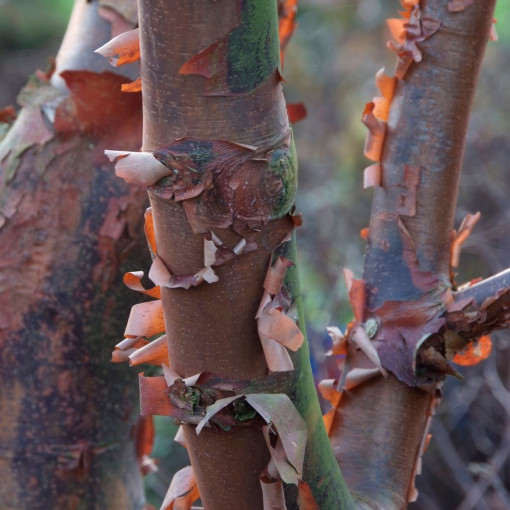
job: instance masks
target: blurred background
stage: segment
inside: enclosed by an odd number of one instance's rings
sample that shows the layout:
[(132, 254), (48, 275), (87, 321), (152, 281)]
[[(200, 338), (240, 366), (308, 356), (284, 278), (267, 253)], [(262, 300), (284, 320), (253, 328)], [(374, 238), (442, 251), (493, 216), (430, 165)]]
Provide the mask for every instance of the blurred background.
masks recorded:
[[(365, 129), (360, 120), (364, 104), (377, 94), (373, 75), (384, 65), (391, 72), (395, 57), (384, 45), (389, 36), (384, 19), (394, 16), (400, 4), (397, 0), (300, 0), (297, 30), (287, 48), (284, 71), (287, 102), (304, 102), (309, 116), (294, 127), (300, 164), (300, 188), (297, 205), (304, 217), (304, 225), (299, 229), (300, 269), (310, 343), (318, 374), (322, 372), (327, 340), (324, 328), (329, 325), (345, 325), (351, 315), (341, 270), (348, 266), (359, 278), (362, 270), (364, 242), (358, 234), (369, 222), (371, 191), (362, 191), (362, 171), (368, 162), (363, 156)], [(477, 366), (463, 369), (464, 381), (447, 380), (444, 387), (445, 396), (432, 429), (433, 439), (425, 456), (423, 474), (417, 478), (419, 501), (409, 507), (415, 510), (502, 510), (510, 508), (510, 334), (493, 335), (494, 348), (491, 357)], [(465, 245), (457, 278), (459, 283), (478, 276), (485, 277), (510, 266), (510, 212), (509, 205), (510, 178), (507, 169), (510, 159), (510, 145), (507, 134), (510, 129), (510, 2), (500, 0), (496, 12), (499, 41), (489, 43), (481, 75), (469, 132), (458, 206), (457, 226), (467, 213), (481, 211), (482, 217)], [(48, 58), (56, 54), (72, 5), (72, 0), (0, 0), (0, 108), (15, 103), (16, 94), (33, 71), (47, 68)], [(159, 459), (159, 472), (147, 476), (148, 501), (157, 507), (165, 493), (174, 471), (187, 464), (187, 456), (181, 447), (172, 441), (173, 425), (165, 417), (156, 417), (157, 436), (153, 456)]]

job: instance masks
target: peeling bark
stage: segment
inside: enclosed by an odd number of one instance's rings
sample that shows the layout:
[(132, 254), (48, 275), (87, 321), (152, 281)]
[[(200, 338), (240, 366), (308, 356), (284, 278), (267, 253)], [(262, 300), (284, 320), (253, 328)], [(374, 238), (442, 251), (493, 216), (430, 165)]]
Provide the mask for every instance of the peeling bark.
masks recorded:
[[(396, 85), (390, 96), (390, 114), (378, 112), (384, 129), (384, 144), (373, 160), (380, 161), (369, 230), (363, 278), (367, 294), (362, 315), (364, 330), (373, 325), (370, 337), (384, 368), (392, 373), (386, 378), (380, 376), (342, 393), (331, 428), (331, 440), (348, 485), (364, 509), (402, 509), (416, 496), (414, 482), (425, 443), (427, 427), (438, 399), (441, 382), (446, 373), (456, 374), (446, 359), (448, 328), (462, 335), (460, 326), (454, 323), (454, 304), (451, 296), (450, 261), (454, 211), (468, 119), (481, 61), (492, 23), (494, 2), (475, 3), (466, 10), (452, 12), (443, 0), (414, 1), (403, 0), (403, 19), (389, 21), (396, 42), (389, 45), (397, 54)], [(349, 347), (346, 370), (373, 366), (351, 340), (356, 326), (351, 326), (348, 336)], [(485, 332), (471, 324), (471, 336)]]
[(0, 400), (0, 504), (1, 508), (70, 510), (79, 508), (140, 509), (144, 503), (140, 471), (136, 461), (134, 440), (138, 419), (137, 389), (124, 367), (110, 365), (110, 352), (134, 296), (126, 294), (118, 271), (140, 259), (142, 247), (140, 213), (146, 201), (142, 192), (130, 189), (114, 176), (113, 167), (101, 153), (111, 135), (129, 148), (138, 149), (141, 132), (141, 97), (121, 98), (120, 87), (126, 78), (103, 70), (104, 62), (91, 51), (110, 36), (110, 24), (98, 17), (98, 3), (78, 0), (57, 61), (57, 74), (33, 77), (21, 94), (23, 109), (0, 146), (0, 385), (3, 391)]
[[(223, 250), (234, 253), (241, 242), (251, 247), (214, 267), (215, 282), (198, 282), (186, 289), (160, 282), (171, 370), (184, 378), (200, 372), (212, 372), (233, 380), (266, 378), (268, 369), (255, 319), (264, 294), (264, 283), (270, 259), (279, 255), (295, 260), (294, 241), (281, 245), (295, 226), (290, 214), (296, 186), (296, 164), (289, 123), (281, 86), (276, 2), (222, 0), (214, 3), (190, 2), (140, 2), (141, 75), (144, 109), (144, 151), (151, 152), (169, 169), (168, 175), (149, 188), (158, 258), (173, 278), (196, 275), (205, 265), (204, 239), (219, 238)], [(182, 426), (201, 497), (208, 510), (231, 508), (263, 508), (263, 496), (259, 480), (271, 457), (259, 422), (225, 431), (205, 427), (197, 437), (195, 425)], [(320, 508), (349, 508), (351, 502), (328, 443), (316, 398), (306, 344), (290, 356), (294, 367), (289, 395), (307, 423), (308, 433), (303, 479), (299, 484), (304, 496), (309, 485)], [(291, 267), (284, 282), (292, 302), (299, 297), (295, 267)], [(158, 390), (146, 393), (155, 406), (166, 406)], [(298, 508), (296, 491), (288, 491), (287, 508)], [(244, 147), (236, 157), (224, 159), (228, 147)], [(199, 387), (191, 388), (187, 398), (197, 399)], [(194, 423), (195, 415), (185, 422)]]

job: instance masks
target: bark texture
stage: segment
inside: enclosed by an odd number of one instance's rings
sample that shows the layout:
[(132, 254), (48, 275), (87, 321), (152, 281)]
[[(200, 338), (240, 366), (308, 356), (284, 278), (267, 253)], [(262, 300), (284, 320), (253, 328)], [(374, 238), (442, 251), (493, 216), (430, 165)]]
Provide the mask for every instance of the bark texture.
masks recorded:
[(120, 85), (129, 80), (110, 72), (101, 73), (104, 59), (91, 57), (88, 52), (110, 38), (110, 23), (98, 16), (98, 3), (78, 0), (57, 63), (60, 77), (37, 73), (21, 93), (22, 112), (0, 145), (0, 386), (0, 507), (4, 509), (141, 509), (144, 503), (142, 479), (134, 451), (138, 410), (136, 385), (125, 367), (110, 364), (110, 353), (135, 297), (125, 292), (120, 273), (140, 260), (145, 242), (139, 217), (146, 201), (145, 193), (130, 189), (115, 177), (112, 166), (102, 154), (105, 141), (114, 138), (132, 149), (138, 148), (141, 135), (141, 98), (137, 95), (121, 97)]
[[(205, 371), (217, 373), (226, 378), (249, 379), (267, 376), (268, 369), (257, 330), (256, 314), (264, 292), (263, 284), (272, 253), (294, 226), (289, 214), (294, 198), (296, 164), (278, 67), (279, 63), (276, 2), (222, 0), (215, 2), (151, 2), (144, 0), (140, 3), (141, 69), (144, 115), (144, 151), (162, 151), (181, 139), (190, 140), (203, 151), (206, 144), (248, 144), (260, 153), (261, 168), (252, 161), (240, 167), (234, 194), (231, 180), (222, 180), (218, 169), (212, 188), (189, 200), (176, 201), (168, 198), (175, 184), (164, 179), (149, 190), (154, 219), (158, 255), (173, 275), (194, 274), (204, 267), (204, 234), (211, 230), (231, 249), (243, 238), (257, 247), (214, 269), (220, 280), (188, 289), (161, 288), (171, 367), (182, 377)], [(198, 437), (194, 426), (186, 425), (184, 431), (202, 500), (208, 510), (231, 508), (263, 508), (259, 477), (270, 458), (260, 426), (234, 427), (228, 432), (204, 428)], [(304, 480), (309, 483), (321, 509), (347, 508), (349, 499), (327, 441), (315, 392), (305, 344), (293, 358), (295, 370), (284, 387), (309, 426)], [(288, 165), (281, 175), (264, 169), (277, 155)], [(298, 298), (297, 275), (291, 270), (285, 281), (293, 298)], [(296, 491), (288, 493), (288, 508), (297, 508)], [(289, 258), (295, 259), (291, 244)]]
[[(363, 278), (366, 297), (358, 321), (369, 335), (383, 365), (390, 373), (387, 378), (378, 376), (350, 391), (344, 392), (331, 432), (332, 444), (348, 485), (364, 508), (403, 509), (415, 495), (414, 482), (425, 443), (424, 436), (439, 396), (438, 389), (445, 373), (451, 373), (445, 355), (446, 309), (453, 308), (449, 267), (454, 212), (467, 124), (479, 69), (492, 21), (494, 2), (475, 3), (459, 12), (451, 12), (447, 0), (428, 0), (419, 2), (402, 2), (411, 17), (407, 19), (407, 36), (399, 41), (396, 85), (391, 102), (380, 163), (380, 181), (375, 189)], [(351, 349), (351, 367), (364, 367), (368, 361), (353, 345)], [(405, 59), (412, 61), (406, 71), (401, 69)], [(415, 54), (416, 46), (422, 58)]]

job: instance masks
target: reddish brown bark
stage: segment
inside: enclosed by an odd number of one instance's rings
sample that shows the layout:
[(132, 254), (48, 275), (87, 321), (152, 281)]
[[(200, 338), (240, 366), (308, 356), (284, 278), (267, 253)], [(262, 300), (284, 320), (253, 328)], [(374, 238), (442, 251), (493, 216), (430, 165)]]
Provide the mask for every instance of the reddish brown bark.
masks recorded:
[[(212, 101), (203, 95), (204, 81), (203, 77), (179, 75), (179, 69), (188, 60), (239, 22), (231, 2), (223, 1), (214, 6), (185, 5), (177, 3), (171, 6), (162, 2), (151, 6), (141, 3), (141, 29), (142, 73), (145, 123), (143, 149), (147, 151), (155, 150), (182, 136), (209, 140), (217, 137), (242, 143), (250, 143), (277, 137), (287, 122), (281, 87), (275, 87), (269, 82), (253, 96), (219, 97)], [(276, 230), (274, 236), (257, 239), (266, 255), (255, 252), (238, 259), (234, 264), (244, 271), (233, 273), (231, 266), (225, 271), (241, 276), (237, 281), (220, 274), (220, 281), (213, 286), (203, 286), (191, 292), (177, 289), (163, 289), (163, 297), (172, 367), (183, 377), (202, 371), (218, 372), (227, 377), (252, 377), (265, 374), (266, 366), (254, 318), (262, 293), (262, 286), (251, 283), (263, 281), (271, 252), (284, 236)], [(214, 501), (215, 509), (233, 506), (261, 508), (262, 502), (258, 476), (270, 459), (260, 430), (236, 431), (222, 435), (206, 430), (197, 438), (194, 428), (185, 427), (186, 438), (204, 502)], [(155, 219), (158, 253), (174, 274), (192, 273), (203, 267), (203, 236), (194, 236), (181, 204), (165, 203), (152, 194), (151, 199)], [(218, 462), (216, 457), (205, 454), (201, 462), (194, 462), (201, 452), (215, 451), (221, 458), (235, 443), (239, 462)], [(230, 480), (238, 480), (236, 495), (244, 494), (242, 501), (233, 498)], [(202, 28), (191, 39), (187, 32), (189, 27), (199, 24)], [(221, 238), (227, 243), (237, 235), (221, 232)], [(211, 18), (218, 20), (219, 25), (207, 25)], [(170, 23), (174, 30), (166, 30)], [(196, 307), (202, 301), (205, 306)]]
[[(171, 200), (180, 184), (178, 174), (149, 188), (155, 226), (157, 253), (172, 275), (192, 275), (204, 267), (204, 235), (210, 228), (231, 249), (244, 237), (257, 248), (214, 268), (219, 281), (185, 289), (161, 287), (171, 368), (183, 377), (206, 371), (237, 380), (267, 376), (268, 371), (255, 318), (264, 291), (263, 284), (272, 253), (294, 226), (289, 214), (295, 184), (268, 177), (266, 155), (282, 153), (291, 158), (289, 143), (289, 124), (278, 71), (278, 54), (276, 5), (245, 1), (222, 0), (214, 3), (192, 2), (140, 2), (141, 71), (144, 109), (144, 151), (173, 155), (179, 138), (193, 139), (193, 143), (212, 146), (207, 153), (221, 159), (230, 144), (245, 144), (256, 147), (263, 165), (259, 167), (255, 156), (242, 167), (229, 160), (224, 165), (240, 175), (235, 184), (222, 176), (218, 167), (213, 186), (196, 193), (191, 185), (185, 188), (193, 197)], [(207, 509), (240, 508), (263, 508), (259, 477), (270, 458), (260, 426), (234, 427), (227, 432), (204, 428), (198, 437), (194, 426), (186, 425), (184, 431), (202, 500)], [(317, 402), (309, 397), (305, 386), (314, 389), (305, 347), (294, 359), (293, 383), (303, 385), (290, 392), (310, 428), (304, 478), (326, 506), (338, 508), (348, 499), (331, 452), (327, 447), (319, 452), (319, 437), (326, 439)], [(297, 507), (295, 492), (288, 496), (289, 509)], [(290, 294), (296, 298), (299, 292), (294, 276)], [(163, 162), (173, 169), (173, 161), (170, 157)], [(188, 155), (188, 164), (200, 166)], [(258, 46), (261, 39), (264, 44), (264, 51)], [(292, 259), (295, 254), (281, 253)], [(274, 215), (266, 214), (272, 207)]]
[(120, 272), (140, 259), (142, 246), (140, 214), (146, 201), (143, 193), (130, 189), (115, 177), (112, 166), (102, 154), (105, 141), (114, 137), (128, 147), (137, 148), (141, 134), (141, 97), (121, 97), (120, 86), (126, 79), (110, 72), (99, 73), (104, 65), (102, 57), (90, 58), (88, 51), (110, 38), (109, 23), (98, 17), (98, 3), (79, 0), (56, 64), (62, 78), (52, 78), (59, 88), (55, 88), (42, 73), (32, 79), (21, 95), (24, 108), (0, 146), (0, 385), (2, 389), (0, 401), (0, 507), (7, 509), (142, 508), (144, 500), (140, 472), (136, 461), (134, 441), (138, 410), (136, 386), (125, 367), (111, 366), (110, 354), (125, 320), (129, 306), (137, 297), (125, 294)]
[[(449, 12), (445, 1), (419, 1), (418, 11), (409, 8), (418, 19), (415, 30), (403, 44), (397, 83), (391, 104), (382, 154), (380, 184), (375, 191), (364, 271), (366, 298), (362, 321), (371, 320), (375, 330), (370, 334), (383, 366), (392, 373), (386, 378), (379, 376), (343, 395), (331, 435), (337, 458), (350, 488), (366, 508), (404, 508), (413, 493), (414, 467), (420, 455), (427, 422), (435, 404), (434, 394), (448, 368), (443, 335), (446, 328), (445, 307), (452, 306), (446, 290), (450, 288), (449, 267), (454, 212), (467, 123), (479, 69), (492, 21), (494, 2), (476, 3), (462, 12)], [(401, 63), (414, 51), (413, 39), (424, 57), (420, 62), (412, 62), (406, 72)], [(351, 366), (364, 366), (367, 362), (362, 353), (352, 350)]]

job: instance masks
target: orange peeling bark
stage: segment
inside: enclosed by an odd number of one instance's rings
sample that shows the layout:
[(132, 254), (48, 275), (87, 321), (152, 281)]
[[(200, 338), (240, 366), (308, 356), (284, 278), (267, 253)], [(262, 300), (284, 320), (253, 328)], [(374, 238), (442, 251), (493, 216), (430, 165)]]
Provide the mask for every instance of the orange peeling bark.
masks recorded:
[[(446, 326), (442, 296), (449, 286), (451, 232), (467, 124), (478, 73), (491, 26), (494, 1), (475, 3), (463, 12), (449, 12), (445, 1), (428, 0), (414, 3), (409, 7), (415, 28), (434, 29), (431, 34), (408, 44), (414, 60), (402, 75), (397, 67), (397, 81), (391, 103), (382, 153), (380, 186), (375, 189), (363, 278), (366, 286), (365, 319), (375, 318), (378, 326), (373, 338), (384, 366), (395, 373), (386, 378), (378, 377), (342, 394), (331, 434), (338, 461), (349, 485), (363, 508), (391, 509), (404, 508), (413, 494), (414, 467), (419, 456), (431, 406), (431, 396), (420, 389), (408, 387), (418, 385), (413, 356), (398, 354), (423, 341), (416, 335), (440, 333)], [(431, 376), (427, 390), (433, 392), (443, 378), (440, 367), (444, 358), (432, 359), (428, 350), (422, 357), (425, 378)], [(359, 352), (350, 363), (356, 367)], [(388, 345), (394, 350), (389, 357)], [(423, 318), (431, 314), (430, 321)]]
[[(219, 281), (185, 289), (161, 287), (171, 369), (184, 377), (207, 370), (236, 380), (267, 376), (268, 370), (257, 329), (256, 315), (264, 291), (263, 284), (273, 251), (294, 227), (287, 203), (272, 215), (264, 212), (256, 226), (253, 206), (271, 204), (277, 197), (284, 197), (285, 186), (266, 189), (267, 170), (259, 171), (257, 164), (268, 168), (268, 158), (282, 169), (288, 160), (278, 158), (279, 151), (290, 154), (280, 143), (289, 137), (289, 122), (277, 68), (279, 53), (276, 4), (247, 0), (222, 0), (205, 4), (201, 1), (179, 2), (151, 2), (144, 0), (140, 3), (141, 70), (144, 117), (143, 150), (159, 154), (158, 159), (175, 171), (175, 177), (166, 178), (149, 189), (158, 255), (172, 275), (194, 274), (204, 267), (204, 238), (211, 240), (210, 228), (221, 241), (223, 247), (232, 251), (244, 237), (252, 248), (214, 268)], [(206, 508), (213, 510), (228, 508), (263, 508), (263, 500), (259, 477), (269, 462), (269, 453), (260, 426), (234, 427), (227, 432), (205, 427), (197, 437), (194, 426), (184, 425), (183, 430), (202, 499)], [(223, 179), (222, 167), (209, 168), (210, 155), (218, 156), (217, 147), (231, 143), (248, 145), (248, 164), (253, 165), (253, 172), (232, 172), (232, 178)], [(264, 39), (275, 53), (260, 62), (255, 58), (260, 37), (254, 24), (262, 11), (272, 16), (261, 23), (262, 30), (273, 27)], [(185, 197), (178, 194), (181, 175), (187, 175), (193, 184), (193, 171), (202, 190), (194, 189)], [(196, 158), (190, 166), (191, 152), (186, 158), (172, 150), (177, 139), (188, 140)], [(331, 488), (329, 498), (334, 499), (337, 490), (332, 481), (339, 473), (333, 461), (333, 475), (323, 485)], [(320, 414), (316, 413), (310, 438), (322, 424)], [(296, 495), (290, 496), (289, 507), (295, 509)], [(207, 200), (215, 207), (208, 218)], [(197, 169), (207, 168), (208, 174), (198, 174)], [(190, 209), (196, 199), (201, 209)], [(311, 382), (309, 368), (303, 379)], [(255, 32), (254, 44), (246, 44)], [(204, 152), (208, 143), (214, 152)], [(231, 207), (223, 216), (222, 207)], [(318, 485), (307, 478), (313, 489)], [(321, 462), (317, 453), (315, 467)]]

